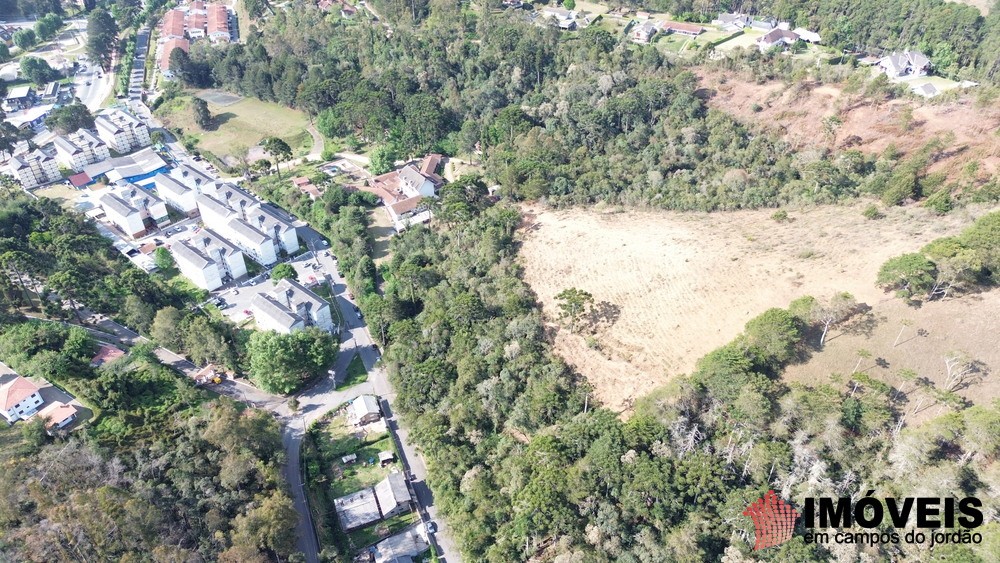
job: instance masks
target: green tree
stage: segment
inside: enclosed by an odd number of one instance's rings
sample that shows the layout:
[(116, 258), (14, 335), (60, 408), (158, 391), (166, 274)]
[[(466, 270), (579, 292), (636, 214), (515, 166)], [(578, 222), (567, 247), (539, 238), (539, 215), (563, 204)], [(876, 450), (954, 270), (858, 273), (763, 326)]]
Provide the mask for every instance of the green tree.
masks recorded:
[(88, 18), (87, 33), (88, 37), (86, 46), (88, 56), (106, 70), (110, 70), (111, 58), (117, 43), (118, 27), (113, 17), (104, 8), (97, 8), (91, 12)]
[(594, 303), (593, 295), (588, 292), (575, 288), (567, 288), (555, 296), (560, 310), (560, 319), (568, 319), (571, 327), (575, 327), (578, 320), (588, 312), (593, 307)]
[(576, 6), (576, 4), (575, 0), (563, 0), (563, 6), (568, 10), (574, 10)]
[(196, 123), (202, 130), (206, 130), (210, 128), (212, 124), (212, 117), (206, 101), (195, 96), (192, 100), (192, 107), (194, 115), (194, 119)]
[(74, 132), (80, 129), (92, 129), (95, 125), (95, 121), (94, 117), (88, 108), (83, 103), (74, 103), (69, 105), (56, 108), (51, 111), (45, 122), (47, 127), (57, 133), (63, 135)]
[(168, 270), (174, 266), (175, 262), (169, 251), (163, 247), (159, 247), (154, 251), (153, 256), (155, 265), (161, 270)]
[(937, 272), (935, 265), (922, 254), (918, 253), (910, 253), (893, 258), (884, 263), (878, 273), (876, 282), (878, 286), (888, 290), (895, 290), (899, 296), (907, 298), (926, 293), (933, 288)]
[(297, 279), (297, 273), (295, 269), (291, 264), (285, 263), (280, 263), (271, 270), (271, 280), (275, 283), (283, 279), (290, 279), (294, 280)]
[(157, 311), (150, 330), (150, 334), (154, 341), (155, 341), (165, 348), (176, 351), (180, 351), (184, 349), (184, 332), (182, 325), (184, 319), (184, 315), (181, 311), (174, 307), (166, 307)]
[(787, 310), (776, 308), (772, 308), (747, 322), (743, 336), (743, 342), (750, 352), (757, 356), (762, 364), (776, 367), (782, 365), (792, 359), (799, 336), (798, 324), (795, 317)]
[(247, 350), (250, 360), (250, 377), (263, 389), (269, 392), (288, 394), (299, 388), (303, 382), (313, 377), (323, 374), (336, 358), (338, 344), (329, 334), (317, 328), (311, 327), (286, 335), (270, 331), (261, 331), (253, 333), (247, 345)]
[(11, 55), (9, 47), (4, 43), (0, 42), (0, 63), (5, 63), (11, 59)]
[(370, 155), (370, 162), (369, 169), (372, 174), (379, 175), (391, 171), (395, 165), (395, 161), (398, 156), (394, 147), (390, 144), (383, 144), (373, 149)]
[(14, 33), (12, 39), (15, 45), (24, 51), (28, 50), (37, 43), (37, 37), (35, 32), (29, 28), (22, 28)]
[(280, 163), (290, 159), (292, 155), (292, 149), (285, 141), (277, 137), (268, 137), (261, 141), (261, 145), (275, 160), (275, 164), (279, 179), (281, 178), (280, 169)]
[(50, 13), (38, 19), (35, 24), (35, 33), (40, 40), (46, 41), (53, 38), (63, 25), (63, 20), (58, 14)]
[(34, 57), (22, 57), (20, 64), (20, 71), (22, 76), (38, 86), (40, 86), (57, 79), (61, 76), (56, 70), (52, 69), (46, 61), (42, 59)]

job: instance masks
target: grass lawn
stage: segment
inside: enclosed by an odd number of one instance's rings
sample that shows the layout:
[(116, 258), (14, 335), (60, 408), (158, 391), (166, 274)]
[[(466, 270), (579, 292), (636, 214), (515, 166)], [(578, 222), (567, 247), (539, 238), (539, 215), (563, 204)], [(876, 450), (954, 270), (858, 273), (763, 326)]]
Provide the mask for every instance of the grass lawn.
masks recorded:
[(352, 531), (348, 535), (353, 548), (357, 550), (367, 547), (376, 543), (387, 537), (397, 533), (416, 522), (418, 518), (416, 512), (410, 512), (395, 516), (387, 520), (376, 523), (364, 528)]
[(22, 427), (26, 423), (20, 422), (11, 426), (4, 421), (0, 426), (0, 461), (21, 456), (32, 449), (28, 443), (24, 438), (22, 431)]
[(368, 378), (368, 373), (361, 358), (360, 354), (356, 354), (348, 366), (346, 380), (341, 388), (344, 389), (366, 382)]
[(740, 48), (751, 47), (756, 46), (756, 40), (763, 35), (763, 32), (755, 30), (745, 30), (745, 33), (722, 43), (716, 46), (716, 49), (724, 51)]
[(185, 301), (192, 303), (198, 303), (208, 298), (209, 292), (197, 287), (189, 280), (180, 274), (179, 270), (175, 266), (161, 272), (160, 273), (166, 283), (186, 296)]
[(334, 322), (339, 327), (343, 327), (345, 323), (342, 312), (331, 293), (328, 283), (321, 283), (311, 288), (312, 291), (326, 300), (331, 303), (331, 314), (335, 317)]
[(230, 105), (220, 106), (209, 101), (208, 108), (216, 123), (214, 130), (204, 131), (195, 124), (190, 96), (181, 96), (162, 105), (156, 112), (167, 127), (180, 129), (189, 137), (197, 140), (197, 148), (211, 153), (223, 160), (235, 153), (234, 149), (255, 147), (264, 137), (276, 136), (287, 142), (295, 155), (305, 154), (311, 149), (312, 138), (306, 130), (307, 119), (304, 113), (272, 103), (249, 98), (244, 98)]

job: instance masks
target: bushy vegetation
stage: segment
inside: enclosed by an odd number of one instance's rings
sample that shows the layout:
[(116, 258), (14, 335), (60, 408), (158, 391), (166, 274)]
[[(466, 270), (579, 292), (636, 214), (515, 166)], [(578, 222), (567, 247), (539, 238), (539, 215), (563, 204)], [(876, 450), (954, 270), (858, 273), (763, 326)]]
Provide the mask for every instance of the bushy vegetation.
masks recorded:
[(326, 332), (313, 326), (287, 335), (271, 331), (256, 331), (250, 337), (246, 348), (249, 359), (249, 374), (253, 381), (265, 391), (286, 394), (293, 392), (299, 388), (306, 382), (325, 374), (336, 358), (338, 349), (338, 342)]
[(1000, 211), (982, 216), (971, 226), (957, 236), (938, 239), (925, 246), (920, 252), (905, 254), (891, 259), (881, 266), (876, 283), (888, 290), (892, 290), (902, 297), (918, 300), (925, 298), (932, 299), (946, 296), (955, 291), (961, 291), (979, 287), (996, 285), (1000, 279)]
[(93, 370), (88, 363), (94, 351), (90, 337), (81, 329), (40, 322), (25, 322), (0, 326), (0, 358), (24, 375), (42, 377), (73, 391), (101, 415), (81, 433), (53, 439), (44, 437), (5, 463), (0, 478), (0, 559), (40, 561), (71, 560), (213, 560), (246, 561), (287, 557), (295, 547), (293, 530), (298, 518), (280, 480), (281, 442), (277, 425), (265, 412), (241, 410), (229, 400), (213, 400), (157, 361), (148, 346), (136, 346), (127, 356)]

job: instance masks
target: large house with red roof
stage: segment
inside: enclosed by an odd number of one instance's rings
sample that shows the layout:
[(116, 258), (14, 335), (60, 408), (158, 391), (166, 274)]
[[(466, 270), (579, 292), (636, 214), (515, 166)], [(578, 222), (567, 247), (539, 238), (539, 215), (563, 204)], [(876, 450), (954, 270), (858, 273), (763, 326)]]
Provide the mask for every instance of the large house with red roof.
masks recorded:
[(412, 224), (425, 222), (430, 219), (431, 213), (424, 198), (436, 198), (437, 190), (445, 180), (435, 172), (442, 162), (442, 156), (438, 154), (429, 154), (418, 165), (408, 164), (399, 169), (374, 177), (369, 186), (363, 189), (378, 196), (386, 207), (397, 233)]
[(19, 420), (26, 419), (33, 415), (43, 403), (38, 386), (27, 379), (7, 369), (6, 373), (0, 374), (0, 414), (11, 424)]

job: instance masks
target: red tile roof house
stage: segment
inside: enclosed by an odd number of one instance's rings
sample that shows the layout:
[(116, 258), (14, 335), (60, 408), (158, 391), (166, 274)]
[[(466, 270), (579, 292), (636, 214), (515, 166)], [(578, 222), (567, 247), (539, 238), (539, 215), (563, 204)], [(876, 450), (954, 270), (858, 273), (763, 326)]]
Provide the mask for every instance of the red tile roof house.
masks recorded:
[(214, 42), (230, 42), (231, 36), (229, 25), (229, 12), (225, 5), (219, 4), (212, 4), (207, 7), (207, 34), (210, 40)]
[(43, 402), (37, 385), (10, 370), (7, 366), (0, 364), (1, 371), (0, 376), (0, 414), (11, 424), (19, 420), (26, 419), (34, 414)]
[(190, 40), (183, 38), (174, 38), (167, 41), (164, 45), (160, 53), (159, 66), (160, 70), (165, 73), (169, 72), (169, 64), (170, 56), (174, 49), (178, 48), (186, 52), (190, 52)]
[(160, 35), (160, 40), (168, 40), (172, 38), (183, 38), (185, 35), (186, 14), (183, 10), (174, 9), (167, 12), (162, 19)]
[(55, 401), (46, 406), (38, 412), (38, 416), (46, 420), (46, 428), (50, 433), (55, 430), (64, 428), (74, 421), (77, 417), (77, 411), (76, 406)]
[(116, 347), (106, 344), (101, 344), (97, 354), (92, 359), (90, 363), (91, 367), (98, 367), (107, 363), (109, 363), (125, 355), (125, 352)]
[(423, 199), (427, 197), (436, 197), (437, 188), (443, 183), (444, 179), (435, 172), (440, 165), (443, 156), (436, 154), (429, 154), (421, 162), (419, 167), (409, 164), (397, 170), (372, 178), (371, 185), (361, 189), (378, 196), (386, 207), (397, 231), (401, 231), (414, 222), (425, 222), (430, 219), (430, 214)]
[(304, 177), (296, 177), (291, 179), (293, 185), (305, 194), (309, 196), (311, 200), (317, 200), (321, 195), (320, 190), (313, 184), (309, 178), (302, 176)]

